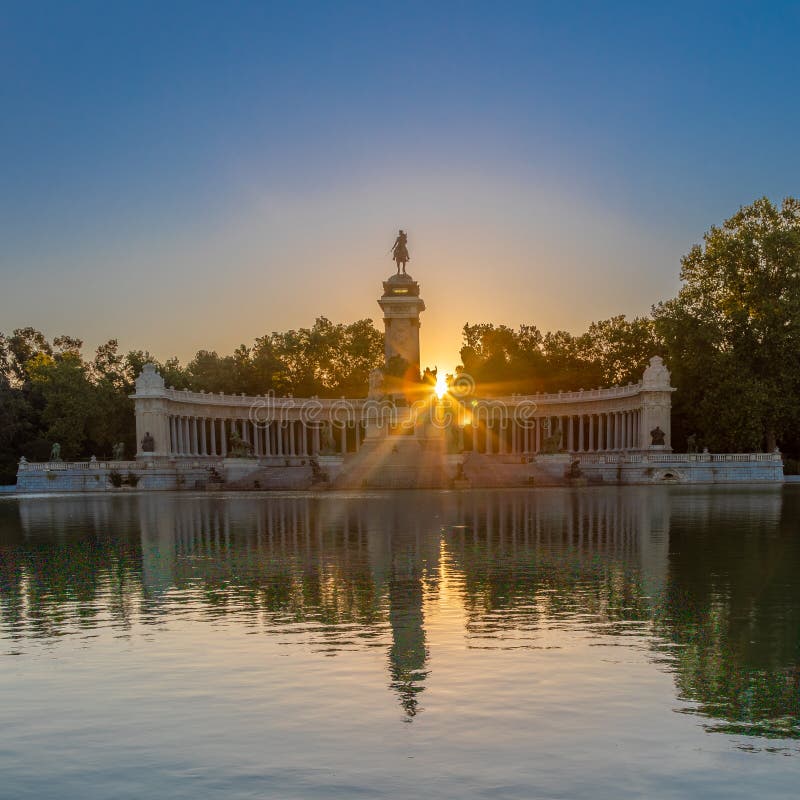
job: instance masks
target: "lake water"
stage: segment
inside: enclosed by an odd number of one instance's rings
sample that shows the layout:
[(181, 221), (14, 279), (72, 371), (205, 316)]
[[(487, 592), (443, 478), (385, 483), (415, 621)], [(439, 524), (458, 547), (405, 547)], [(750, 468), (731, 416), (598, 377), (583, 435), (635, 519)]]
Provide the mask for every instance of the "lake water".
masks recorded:
[(0, 795), (4, 798), (459, 798), (796, 797), (800, 773), (800, 486), (761, 489), (660, 487), (374, 494), (118, 495), (0, 498)]

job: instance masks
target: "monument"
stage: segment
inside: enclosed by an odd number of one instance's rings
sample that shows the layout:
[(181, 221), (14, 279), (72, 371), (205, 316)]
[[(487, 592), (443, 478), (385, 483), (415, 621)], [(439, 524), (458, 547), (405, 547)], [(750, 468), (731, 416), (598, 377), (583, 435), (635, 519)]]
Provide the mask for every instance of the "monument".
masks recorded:
[(385, 333), (385, 353), (386, 365), (389, 369), (401, 359), (405, 367), (406, 377), (412, 380), (419, 380), (420, 368), (420, 313), (425, 310), (425, 305), (421, 298), (419, 285), (406, 271), (405, 266), (410, 257), (408, 251), (406, 234), (401, 230), (392, 249), (393, 257), (397, 266), (397, 273), (383, 282), (383, 294), (378, 302), (382, 310)]

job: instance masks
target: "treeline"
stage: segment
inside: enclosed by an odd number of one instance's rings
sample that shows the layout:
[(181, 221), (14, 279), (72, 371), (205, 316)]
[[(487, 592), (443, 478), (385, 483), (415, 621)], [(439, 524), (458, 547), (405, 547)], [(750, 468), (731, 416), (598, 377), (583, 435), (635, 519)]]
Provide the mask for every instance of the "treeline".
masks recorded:
[(175, 357), (162, 362), (143, 350), (121, 353), (116, 339), (99, 346), (91, 360), (82, 357), (82, 340), (64, 335), (50, 341), (33, 327), (14, 330), (10, 335), (0, 334), (0, 484), (14, 482), (18, 460), (23, 455), (30, 460), (47, 460), (54, 442), (60, 443), (62, 458), (110, 457), (115, 444), (122, 442), (129, 457), (136, 451), (133, 403), (129, 398), (144, 362), (155, 362), (167, 385), (199, 391), (257, 394), (273, 391), (279, 395), (334, 397), (367, 395), (369, 371), (383, 363), (383, 336), (368, 318), (345, 326), (319, 317), (311, 328), (277, 332), (258, 338), (250, 348), (242, 344), (233, 354), (222, 356), (202, 349), (185, 367)]
[[(709, 232), (682, 260), (682, 288), (675, 299), (654, 306), (651, 315), (628, 320), (623, 315), (593, 323), (579, 336), (563, 331), (542, 333), (534, 324), (515, 329), (491, 324), (464, 325), (461, 369), (474, 377), (480, 394), (491, 395), (590, 388), (638, 381), (653, 354), (665, 357), (678, 390), (673, 398), (673, 447), (683, 449), (690, 434), (712, 451), (726, 452), (779, 448), (795, 456), (800, 449), (800, 201), (789, 197), (779, 208), (764, 197)], [(370, 369), (383, 365), (383, 336), (368, 318), (345, 326), (320, 317), (312, 327), (269, 334), (224, 356), (202, 349), (185, 367), (175, 358), (160, 363), (144, 350), (120, 353), (115, 339), (99, 347), (90, 361), (82, 357), (82, 341), (65, 335), (50, 341), (31, 327), (0, 336), (0, 483), (12, 483), (20, 455), (32, 460), (46, 460), (53, 442), (60, 442), (63, 459), (110, 456), (114, 443), (123, 442), (129, 455), (135, 452), (133, 406), (129, 398), (143, 363), (154, 360), (169, 386), (214, 392), (332, 397), (363, 397), (367, 394)]]
[(717, 452), (750, 451), (777, 447), (795, 456), (800, 448), (800, 200), (788, 197), (779, 208), (764, 197), (715, 227), (682, 259), (681, 288), (677, 297), (653, 307), (651, 316), (630, 321), (621, 316), (591, 325), (586, 333), (576, 336), (562, 331), (544, 334), (532, 325), (515, 330), (495, 325), (465, 325), (462, 365), (485, 391), (496, 393), (549, 391), (588, 388), (639, 380), (651, 354), (661, 354), (667, 362), (677, 391), (673, 398), (673, 447), (681, 450), (692, 433), (699, 444)]

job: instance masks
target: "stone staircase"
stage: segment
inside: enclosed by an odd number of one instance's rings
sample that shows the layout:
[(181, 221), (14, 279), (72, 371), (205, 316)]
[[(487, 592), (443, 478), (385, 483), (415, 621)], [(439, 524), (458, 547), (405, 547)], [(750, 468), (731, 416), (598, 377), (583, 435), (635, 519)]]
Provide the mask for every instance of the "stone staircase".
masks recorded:
[(408, 436), (390, 436), (383, 438), (364, 442), (358, 452), (347, 456), (338, 475), (333, 481), (332, 489), (402, 489), (447, 488), (453, 483), (448, 469), (444, 439), (427, 439)]
[(309, 465), (304, 466), (269, 466), (257, 467), (246, 475), (234, 480), (226, 481), (223, 488), (237, 490), (241, 489), (258, 490), (304, 490), (312, 487), (312, 471)]

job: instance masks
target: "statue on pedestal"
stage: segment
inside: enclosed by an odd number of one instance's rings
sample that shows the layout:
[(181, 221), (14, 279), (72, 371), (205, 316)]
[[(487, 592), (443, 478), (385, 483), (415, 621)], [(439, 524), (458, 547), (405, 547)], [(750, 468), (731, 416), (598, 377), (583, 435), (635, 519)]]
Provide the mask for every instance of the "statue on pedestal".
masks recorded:
[(151, 453), (155, 451), (155, 444), (154, 437), (147, 431), (141, 441), (141, 451), (144, 453)]
[(384, 393), (383, 391), (384, 375), (383, 370), (376, 368), (369, 372), (369, 387), (368, 398), (378, 400), (382, 398)]
[(401, 229), (399, 232), (391, 251), (397, 267), (397, 274), (400, 275), (402, 265), (402, 274), (406, 275), (406, 264), (410, 259), (407, 244), (407, 234)]
[(651, 439), (651, 446), (665, 446), (665, 439), (666, 433), (658, 426), (650, 431)]
[(541, 445), (540, 452), (545, 455), (551, 455), (561, 452), (562, 448), (562, 435), (560, 427), (556, 427), (555, 431), (553, 431), (549, 419), (544, 419), (543, 428), (544, 437)]
[(322, 428), (322, 439), (320, 451), (322, 455), (332, 455), (336, 453), (336, 446), (331, 425), (326, 423)]
[(120, 442), (113, 445), (112, 450), (112, 460), (116, 461), (120, 461), (124, 459), (124, 454), (125, 446), (123, 442)]
[(233, 458), (246, 458), (252, 456), (253, 447), (249, 443), (244, 441), (238, 432), (235, 429), (230, 436), (230, 453)]
[(53, 443), (51, 450), (50, 457), (50, 461), (61, 461), (61, 448), (59, 443)]

